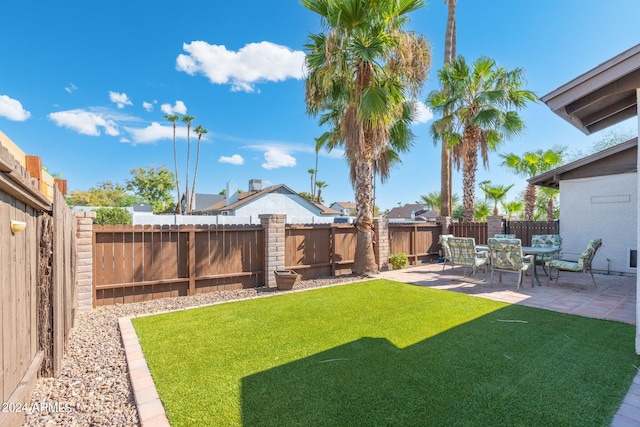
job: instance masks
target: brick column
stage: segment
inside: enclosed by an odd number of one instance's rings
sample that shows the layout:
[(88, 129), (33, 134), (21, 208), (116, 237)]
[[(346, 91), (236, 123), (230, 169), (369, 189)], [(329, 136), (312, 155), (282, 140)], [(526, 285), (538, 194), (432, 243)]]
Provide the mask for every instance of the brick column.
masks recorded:
[(499, 216), (487, 216), (487, 234), (488, 238), (492, 237), (496, 234), (503, 234), (503, 230), (502, 225), (503, 217), (498, 215)]
[(390, 249), (388, 225), (388, 220), (384, 219), (374, 218), (374, 238), (376, 243), (374, 246), (374, 255), (380, 271), (385, 271), (389, 270), (389, 265), (388, 261), (390, 256)]
[(93, 220), (96, 216), (96, 212), (74, 212), (77, 223), (77, 243), (76, 252), (77, 256), (76, 271), (76, 283), (78, 299), (78, 311), (87, 311), (93, 309), (93, 288), (92, 265), (92, 257), (93, 241), (92, 228)]
[(276, 285), (274, 270), (283, 270), (285, 267), (285, 225), (286, 215), (282, 214), (260, 214), (259, 218), (263, 227), (265, 243), (264, 247), (265, 253), (264, 267), (265, 273), (265, 286), (270, 287), (275, 287)]

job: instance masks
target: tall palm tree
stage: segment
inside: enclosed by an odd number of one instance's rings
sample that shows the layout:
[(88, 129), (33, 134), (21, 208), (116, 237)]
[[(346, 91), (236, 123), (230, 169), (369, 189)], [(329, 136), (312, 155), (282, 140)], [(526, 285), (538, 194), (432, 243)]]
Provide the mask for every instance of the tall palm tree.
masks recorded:
[[(443, 216), (452, 216), (452, 190), (451, 157), (451, 153), (448, 145), (444, 139), (441, 142), (441, 195), (440, 214)], [(456, 56), (456, 21), (455, 16), (457, 0), (443, 0), (448, 7), (447, 25), (445, 35), (445, 47), (444, 64), (451, 62)]]
[(482, 201), (478, 201), (478, 202), (474, 204), (474, 220), (480, 222), (486, 222), (487, 218), (487, 217), (491, 212), (491, 210), (487, 202)]
[(177, 154), (176, 137), (176, 121), (180, 118), (176, 113), (171, 115), (165, 115), (164, 118), (172, 123), (173, 127), (173, 140), (174, 158), (175, 174), (177, 197), (177, 213), (182, 214), (181, 198), (179, 181), (178, 166)]
[[(544, 172), (548, 171), (562, 163), (564, 154), (567, 148), (555, 146), (551, 149), (526, 152), (521, 156), (512, 153), (499, 155), (503, 160), (502, 165), (507, 167), (512, 170), (515, 174), (526, 178), (530, 178)], [(534, 220), (534, 212), (537, 198), (535, 185), (528, 183), (526, 189), (524, 198), (525, 206), (525, 220), (530, 221)]]
[(191, 126), (194, 119), (195, 121), (195, 117), (193, 116), (184, 115), (182, 118), (182, 122), (187, 124), (187, 146), (186, 169), (186, 184), (184, 197), (186, 206), (185, 213), (189, 213), (189, 206), (188, 204), (190, 199), (189, 192), (189, 173), (190, 151), (190, 136)]
[(329, 111), (333, 138), (332, 143), (339, 142), (344, 143), (346, 157), (351, 167), (351, 175), (357, 207), (356, 223), (357, 235), (353, 272), (363, 274), (377, 271), (373, 249), (372, 233), (373, 229), (372, 190), (373, 164), (386, 150), (390, 143), (391, 129), (402, 120), (407, 100), (416, 98), (425, 81), (430, 62), (429, 45), (423, 36), (405, 31), (403, 27), (408, 21), (408, 14), (424, 5), (424, 0), (382, 0), (375, 2), (368, 0), (300, 0), (303, 6), (321, 16), (325, 32), (311, 35), (305, 47), (307, 51), (306, 64), (309, 71), (306, 81), (306, 96), (307, 112), (313, 116)]
[(552, 221), (557, 217), (558, 213), (557, 208), (557, 201), (559, 194), (559, 190), (547, 187), (540, 187), (540, 193), (536, 199), (536, 213), (540, 212), (540, 216), (545, 215), (548, 221)]
[(313, 196), (315, 193), (314, 181), (315, 169), (311, 168), (307, 171), (310, 175), (310, 194)]
[(536, 95), (531, 91), (524, 89), (523, 69), (519, 68), (509, 71), (496, 65), (495, 61), (486, 57), (478, 58), (469, 68), (463, 56), (459, 56), (439, 70), (440, 89), (430, 93), (427, 102), (434, 112), (442, 114), (441, 118), (432, 124), (431, 133), (435, 140), (444, 138), (452, 149), (453, 161), (457, 169), (463, 168), (463, 191), (464, 221), (472, 221), (474, 216), (475, 192), (475, 180), (478, 164), (478, 150), (482, 157), (484, 166), (488, 168), (488, 153), (494, 150), (506, 139), (520, 134), (524, 129), (524, 123), (518, 112), (529, 101), (536, 102)]
[(317, 190), (317, 195), (315, 199), (315, 202), (320, 203), (322, 203), (321, 194), (322, 189), (328, 187), (328, 184), (323, 181), (316, 181), (315, 183)]
[(189, 206), (189, 212), (192, 212), (194, 208), (194, 204), (196, 183), (199, 161), (201, 141), (201, 136), (209, 132), (199, 124), (193, 131), (198, 135), (197, 145), (197, 149), (195, 167), (191, 192)]
[(480, 185), (481, 190), (485, 193), (486, 198), (491, 199), (494, 203), (493, 216), (498, 215), (498, 203), (505, 199), (508, 191), (516, 184), (512, 184), (508, 186), (498, 185), (493, 186), (487, 183), (488, 184)]

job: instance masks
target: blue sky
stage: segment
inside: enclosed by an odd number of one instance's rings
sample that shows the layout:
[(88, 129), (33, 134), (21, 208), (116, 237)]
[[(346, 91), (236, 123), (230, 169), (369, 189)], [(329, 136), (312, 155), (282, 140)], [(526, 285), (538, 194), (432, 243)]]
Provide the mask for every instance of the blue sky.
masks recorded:
[[(71, 0), (60, 2), (26, 0), (4, 4), (0, 40), (0, 129), (27, 153), (41, 156), (44, 165), (68, 180), (69, 189), (85, 190), (103, 180), (124, 183), (133, 167), (165, 165), (173, 171), (172, 128), (163, 115), (173, 112), (195, 116), (194, 126), (201, 125), (209, 132), (203, 139), (197, 183), (197, 193), (218, 193), (232, 179), (245, 191), (251, 178), (262, 179), (264, 185), (283, 183), (297, 191), (310, 191), (309, 169), (315, 166), (314, 139), (324, 131), (304, 112), (303, 47), (310, 33), (321, 31), (319, 18), (294, 0), (198, 1), (179, 3), (160, 0), (93, 2)], [(459, 0), (457, 10), (457, 51), (471, 61), (482, 55), (493, 57), (502, 67), (524, 67), (529, 88), (541, 96), (640, 42), (640, 3), (636, 0)], [(383, 209), (418, 200), (420, 195), (439, 190), (440, 152), (429, 136), (429, 113), (425, 110), (420, 123), (414, 124), (415, 146), (385, 184), (377, 188), (377, 205)], [(522, 152), (561, 145), (582, 150), (605, 136), (601, 133), (587, 137), (552, 113), (544, 104), (530, 105), (522, 114), (527, 124), (526, 134), (505, 143), (499, 152)], [(433, 0), (413, 14), (408, 28), (424, 34), (432, 43), (432, 69), (420, 100), (437, 87), (436, 73), (443, 63), (444, 37), (447, 11), (443, 0)], [(329, 184), (322, 192), (325, 203), (354, 200), (346, 163), (338, 152), (320, 154), (318, 179)], [(517, 184), (508, 195), (512, 200), (527, 183), (499, 167), (500, 159), (493, 155), (489, 171), (479, 170), (477, 182), (490, 178), (494, 184)], [(184, 185), (187, 129), (179, 127), (180, 184)], [(454, 171), (453, 192), (462, 195), (460, 172)], [(634, 121), (621, 124), (618, 128), (636, 130)]]

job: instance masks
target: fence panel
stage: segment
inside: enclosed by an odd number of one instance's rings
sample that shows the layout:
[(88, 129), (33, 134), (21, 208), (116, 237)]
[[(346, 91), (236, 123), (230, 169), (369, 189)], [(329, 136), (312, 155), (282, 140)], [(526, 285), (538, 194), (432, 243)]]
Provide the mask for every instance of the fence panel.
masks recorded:
[(410, 264), (414, 265), (423, 262), (427, 262), (438, 256), (439, 247), (438, 242), (441, 231), (441, 226), (433, 224), (419, 224), (421, 223), (407, 224), (392, 223), (388, 225), (389, 235), (390, 255), (400, 253), (404, 253), (409, 257)]
[(560, 234), (559, 225), (559, 221), (555, 221), (505, 221), (504, 226), (505, 233), (516, 234), (517, 238), (521, 239), (523, 245), (526, 246), (531, 245), (531, 235), (554, 234)]
[(261, 225), (204, 225), (104, 226), (94, 225), (94, 306), (143, 301), (160, 298), (190, 295), (221, 290), (237, 289), (257, 286), (264, 281), (264, 235)]
[(451, 223), (451, 234), (457, 237), (471, 237), (475, 239), (476, 244), (487, 244), (488, 230), (486, 222), (474, 222), (470, 223)]

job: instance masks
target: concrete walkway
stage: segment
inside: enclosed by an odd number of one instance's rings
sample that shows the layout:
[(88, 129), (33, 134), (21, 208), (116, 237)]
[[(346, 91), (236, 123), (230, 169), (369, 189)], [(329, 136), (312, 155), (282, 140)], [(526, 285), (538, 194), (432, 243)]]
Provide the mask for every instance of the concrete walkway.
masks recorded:
[[(497, 274), (492, 285), (489, 284), (490, 273), (479, 272), (470, 277), (463, 277), (463, 267), (452, 268), (448, 265), (443, 272), (442, 264), (425, 264), (401, 270), (382, 272), (378, 276), (391, 280), (459, 292), (500, 301), (577, 315), (636, 324), (636, 278), (611, 275), (595, 275), (597, 288), (588, 289), (582, 273), (561, 272), (558, 282), (553, 281), (546, 287), (546, 278), (540, 270), (542, 286), (531, 286), (532, 277), (526, 277), (518, 290), (516, 291), (517, 275), (507, 273), (503, 273), (503, 284), (498, 283)], [(611, 427), (640, 427), (640, 372), (634, 379), (619, 409), (611, 423)]]

